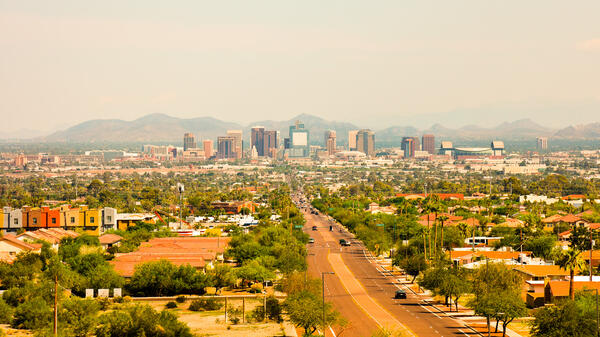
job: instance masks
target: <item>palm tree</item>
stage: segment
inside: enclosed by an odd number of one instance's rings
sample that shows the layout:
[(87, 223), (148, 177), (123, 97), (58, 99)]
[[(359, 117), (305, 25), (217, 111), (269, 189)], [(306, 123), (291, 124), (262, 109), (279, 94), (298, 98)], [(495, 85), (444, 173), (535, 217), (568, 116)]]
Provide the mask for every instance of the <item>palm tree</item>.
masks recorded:
[(443, 251), (444, 241), (444, 222), (449, 219), (449, 217), (445, 215), (440, 215), (439, 218), (441, 225), (441, 244), (440, 246), (442, 251)]
[(569, 291), (569, 296), (571, 300), (574, 300), (574, 277), (575, 271), (584, 270), (585, 268), (585, 263), (583, 259), (579, 250), (571, 248), (562, 254), (558, 259), (557, 263), (561, 268), (566, 270), (570, 272)]

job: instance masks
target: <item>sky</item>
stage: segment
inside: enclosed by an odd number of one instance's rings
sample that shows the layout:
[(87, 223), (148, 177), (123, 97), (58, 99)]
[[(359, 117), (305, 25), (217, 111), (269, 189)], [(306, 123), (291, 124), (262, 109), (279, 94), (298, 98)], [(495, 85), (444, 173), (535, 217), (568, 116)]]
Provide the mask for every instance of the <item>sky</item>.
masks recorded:
[(19, 132), (24, 129), (47, 131), (63, 129), (90, 119), (116, 118), (132, 120), (154, 112), (184, 118), (210, 116), (243, 124), (265, 119), (284, 120), (303, 113), (374, 128), (396, 125), (427, 127), (439, 122), (451, 127), (473, 124), (486, 126), (528, 117), (545, 126), (556, 127), (600, 121), (600, 0), (460, 1), (337, 0), (169, 1), (80, 1), (16, 1), (0, 0), (0, 112), (3, 122), (2, 132)]

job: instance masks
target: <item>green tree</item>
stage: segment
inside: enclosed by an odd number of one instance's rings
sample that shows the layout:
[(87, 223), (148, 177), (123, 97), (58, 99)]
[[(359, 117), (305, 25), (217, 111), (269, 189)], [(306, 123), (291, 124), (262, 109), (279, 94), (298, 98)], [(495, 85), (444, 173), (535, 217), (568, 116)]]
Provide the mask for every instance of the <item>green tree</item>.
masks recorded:
[(153, 337), (162, 337), (166, 336), (181, 337), (191, 337), (193, 336), (188, 326), (178, 320), (176, 315), (168, 311), (157, 312), (148, 305), (140, 305), (138, 304), (102, 314), (98, 319), (99, 323), (96, 329), (96, 337), (136, 337), (140, 336)]
[(497, 320), (496, 327), (496, 332), (500, 321), (503, 325), (503, 336), (508, 325), (514, 318), (522, 316), (526, 313), (525, 305), (521, 298), (522, 280), (518, 274), (502, 264), (491, 263), (481, 267), (474, 272), (473, 281), (473, 292), (475, 296), (468, 304), (474, 310), (476, 314), (487, 318), (488, 336), (491, 332), (490, 322), (493, 317)]
[(266, 268), (260, 264), (256, 259), (252, 261), (248, 262), (241, 267), (235, 270), (236, 276), (244, 281), (263, 281), (268, 280), (274, 278), (274, 274)]
[(571, 300), (563, 300), (551, 306), (546, 306), (535, 310), (533, 314), (535, 320), (532, 322), (531, 335), (534, 337), (560, 337), (564, 336), (579, 337), (595, 336), (597, 332), (595, 305), (595, 295), (581, 292), (577, 294), (575, 301)]
[(100, 309), (100, 306), (97, 301), (90, 299), (84, 299), (72, 298), (63, 302), (59, 314), (59, 319), (60, 323), (59, 328), (67, 335), (77, 337), (87, 337), (93, 335), (97, 322), (96, 316)]
[(338, 312), (333, 309), (331, 304), (327, 302), (325, 304), (325, 320), (323, 323), (323, 304), (321, 298), (313, 293), (308, 291), (300, 291), (288, 296), (284, 303), (291, 322), (304, 329), (304, 336), (311, 336), (317, 329), (319, 327), (323, 328), (327, 326), (332, 325), (341, 320), (341, 318)]
[(427, 262), (423, 254), (419, 254), (406, 258), (402, 258), (402, 256), (397, 256), (396, 265), (403, 269), (405, 273), (413, 277), (411, 283), (413, 283), (418, 275), (423, 271), (427, 270), (428, 266)]
[(219, 293), (222, 288), (230, 286), (234, 284), (237, 279), (234, 270), (228, 265), (219, 263), (214, 266), (214, 268), (208, 271), (208, 273), (212, 280), (212, 284), (215, 288), (215, 294)]
[(31, 329), (35, 330), (49, 327), (52, 320), (52, 310), (48, 305), (45, 300), (40, 297), (36, 297), (19, 305), (15, 310), (13, 319), (10, 325), (14, 328), (21, 329)]

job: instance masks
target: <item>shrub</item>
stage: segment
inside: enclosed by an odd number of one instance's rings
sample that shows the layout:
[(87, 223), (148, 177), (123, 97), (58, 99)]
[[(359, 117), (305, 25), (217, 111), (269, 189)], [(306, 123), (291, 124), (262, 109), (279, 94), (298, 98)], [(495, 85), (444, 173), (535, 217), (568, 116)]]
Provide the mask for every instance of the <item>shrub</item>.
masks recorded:
[(100, 307), (100, 310), (105, 311), (109, 308), (111, 304), (111, 300), (109, 298), (99, 297), (95, 299), (98, 303)]
[(196, 299), (191, 302), (189, 308), (187, 308), (191, 311), (212, 311), (221, 309), (223, 305), (220, 300), (219, 300), (215, 298), (199, 298), (201, 299)]
[(262, 293), (263, 288), (262, 284), (258, 283), (254, 283), (250, 288), (249, 292), (252, 293)]
[(177, 303), (173, 301), (170, 301), (166, 303), (165, 307), (168, 309), (172, 309), (177, 308)]
[(265, 316), (264, 308), (261, 304), (260, 306), (258, 306), (247, 315), (248, 319), (248, 321), (261, 322), (264, 320)]
[(52, 310), (42, 298), (37, 297), (20, 305), (16, 308), (11, 325), (13, 328), (26, 329), (40, 329), (49, 325), (52, 318)]
[(229, 321), (235, 325), (239, 324), (242, 314), (242, 310), (233, 306), (229, 306), (227, 312), (228, 317)]
[(267, 297), (266, 302), (267, 317), (270, 319), (275, 321), (279, 323), (283, 321), (281, 316), (282, 310), (280, 303), (278, 299), (271, 295), (271, 296)]
[(186, 299), (186, 297), (184, 296), (179, 296), (176, 298), (176, 302), (179, 303), (185, 303)]
[(1, 297), (0, 299), (0, 324), (6, 324), (10, 323), (11, 319), (12, 319), (13, 311), (12, 307), (7, 304)]

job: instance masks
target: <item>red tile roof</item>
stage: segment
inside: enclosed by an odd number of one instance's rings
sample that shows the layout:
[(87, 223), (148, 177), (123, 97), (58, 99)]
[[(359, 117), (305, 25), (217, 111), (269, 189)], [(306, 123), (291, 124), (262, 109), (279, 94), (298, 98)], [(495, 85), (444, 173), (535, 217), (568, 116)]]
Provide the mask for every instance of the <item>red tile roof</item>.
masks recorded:
[(122, 237), (118, 235), (114, 234), (104, 234), (98, 238), (101, 245), (102, 244), (113, 244), (118, 242), (122, 240)]
[[(551, 292), (552, 296), (557, 297), (567, 297), (569, 294), (569, 281), (549, 281), (547, 287), (549, 287)], [(575, 291), (585, 289), (600, 289), (600, 282), (582, 282), (574, 281), (573, 286)]]

